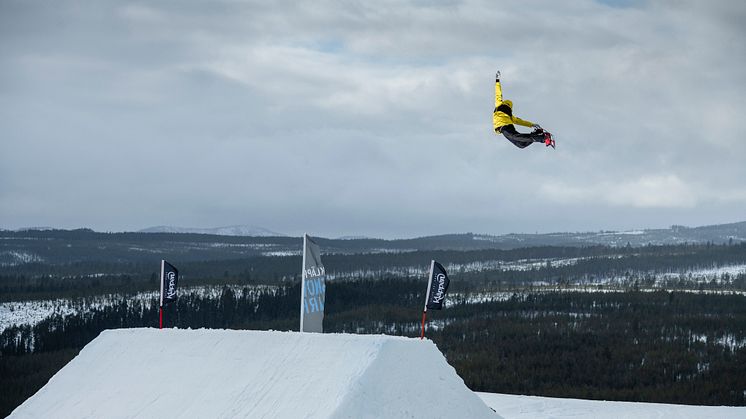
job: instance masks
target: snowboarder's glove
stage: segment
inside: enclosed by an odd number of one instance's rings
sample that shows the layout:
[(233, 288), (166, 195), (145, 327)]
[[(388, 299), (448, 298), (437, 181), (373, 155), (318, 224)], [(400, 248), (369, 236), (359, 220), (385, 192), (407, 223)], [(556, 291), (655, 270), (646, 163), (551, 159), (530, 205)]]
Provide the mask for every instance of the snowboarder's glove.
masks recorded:
[(500, 80), (500, 76), (501, 74), (499, 70), (496, 73), (496, 81), (499, 81)]
[(537, 130), (542, 130), (542, 127), (538, 124), (533, 124), (532, 127), (533, 129), (539, 131)]

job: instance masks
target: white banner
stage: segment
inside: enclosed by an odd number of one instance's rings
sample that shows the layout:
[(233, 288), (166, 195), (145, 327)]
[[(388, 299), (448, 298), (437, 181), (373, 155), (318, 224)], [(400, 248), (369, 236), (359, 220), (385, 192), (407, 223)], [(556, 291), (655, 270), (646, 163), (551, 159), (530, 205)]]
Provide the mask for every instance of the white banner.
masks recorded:
[(307, 234), (304, 235), (303, 252), (303, 266), (301, 290), (302, 296), (301, 301), (300, 332), (323, 332), (323, 323), (325, 296), (325, 270), (320, 258), (320, 250), (318, 245)]

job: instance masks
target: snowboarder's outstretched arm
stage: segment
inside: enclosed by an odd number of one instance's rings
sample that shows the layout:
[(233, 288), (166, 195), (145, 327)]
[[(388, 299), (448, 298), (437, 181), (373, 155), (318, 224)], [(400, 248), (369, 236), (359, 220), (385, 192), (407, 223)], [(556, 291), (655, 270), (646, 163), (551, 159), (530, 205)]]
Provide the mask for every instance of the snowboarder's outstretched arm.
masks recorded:
[(521, 118), (514, 116), (512, 117), (514, 124), (515, 124), (527, 127), (533, 127), (538, 126), (538, 125), (530, 121), (521, 119)]
[[(495, 97), (495, 108), (497, 108), (503, 103), (502, 92), (500, 81), (500, 71), (496, 72)], [(521, 119), (521, 118), (511, 115), (511, 119), (513, 123), (519, 125), (527, 127), (534, 127), (539, 126), (531, 121)], [(511, 107), (511, 103), (508, 100), (507, 104)]]
[(500, 71), (497, 71), (496, 75), (495, 90), (495, 108), (499, 107), (502, 102), (502, 93), (500, 81)]

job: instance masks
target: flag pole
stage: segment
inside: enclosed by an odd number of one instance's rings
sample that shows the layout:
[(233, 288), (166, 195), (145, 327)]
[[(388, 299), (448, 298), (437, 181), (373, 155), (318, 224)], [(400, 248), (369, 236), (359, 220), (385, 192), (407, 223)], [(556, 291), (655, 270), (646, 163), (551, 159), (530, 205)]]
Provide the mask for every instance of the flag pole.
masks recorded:
[(164, 291), (165, 269), (165, 260), (162, 260), (161, 264), (160, 287), (160, 293), (159, 316), (159, 329), (163, 329), (163, 301)]
[(425, 304), (423, 312), (422, 320), (421, 333), (421, 340), (424, 340), (425, 326), (426, 314), (427, 310), (427, 306), (429, 299), (432, 283), (435, 260), (432, 259), (428, 276), (428, 285), (425, 298)]
[(421, 335), (420, 337), (422, 341), (424, 338), (425, 329), (426, 311), (427, 313), (426, 309), (424, 310), (423, 311), (422, 320)]
[(303, 238), (302, 261), (301, 284), (301, 290), (300, 313), (300, 322), (299, 331), (304, 333), (304, 315), (305, 289), (306, 283), (305, 285), (306, 269), (305, 271), (306, 262), (307, 233), (304, 233)]

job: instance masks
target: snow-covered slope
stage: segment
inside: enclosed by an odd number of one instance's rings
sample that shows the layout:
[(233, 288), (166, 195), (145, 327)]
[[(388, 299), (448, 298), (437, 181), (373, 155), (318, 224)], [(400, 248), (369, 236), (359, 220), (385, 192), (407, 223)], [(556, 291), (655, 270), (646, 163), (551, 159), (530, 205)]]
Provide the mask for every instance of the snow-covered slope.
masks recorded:
[(84, 348), (79, 355), (52, 378), (49, 383), (15, 410), (10, 417), (15, 418), (143, 418), (147, 417), (192, 418), (499, 418), (476, 394), (470, 391), (432, 342), (400, 337), (361, 335), (219, 330), (135, 329), (107, 330)]
[(506, 419), (536, 419), (541, 418), (566, 419), (637, 419), (646, 418), (669, 419), (741, 419), (746, 418), (746, 407), (695, 406), (648, 403), (620, 402), (554, 398), (486, 393), (477, 393), (487, 404), (497, 411)]

